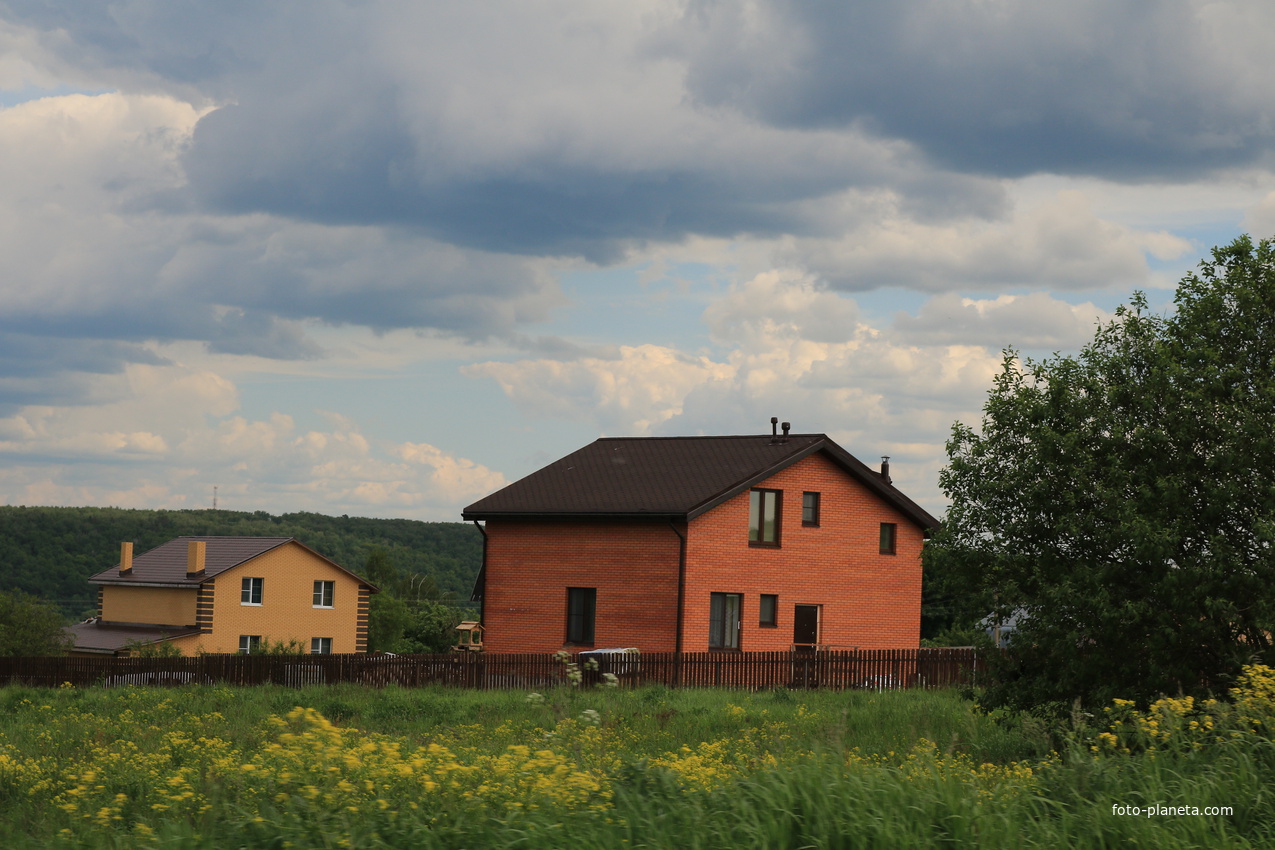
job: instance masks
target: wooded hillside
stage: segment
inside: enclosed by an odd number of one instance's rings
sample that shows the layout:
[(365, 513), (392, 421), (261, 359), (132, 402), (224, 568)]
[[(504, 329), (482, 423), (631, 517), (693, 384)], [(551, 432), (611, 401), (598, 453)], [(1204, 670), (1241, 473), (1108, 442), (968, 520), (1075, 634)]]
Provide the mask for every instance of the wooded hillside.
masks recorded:
[(431, 523), (400, 519), (378, 519), (298, 513), (273, 516), (262, 511), (252, 513), (217, 510), (130, 510), (109, 508), (33, 507), (0, 506), (0, 588), (21, 590), (58, 605), (68, 616), (78, 618), (94, 612), (97, 590), (86, 582), (87, 577), (118, 563), (120, 542), (133, 541), (138, 554), (178, 536), (257, 536), (292, 537), (343, 566), (361, 575), (370, 553), (379, 548), (402, 574), (432, 577), (439, 591), (466, 602), (481, 563), (482, 537), (473, 526), (461, 523)]

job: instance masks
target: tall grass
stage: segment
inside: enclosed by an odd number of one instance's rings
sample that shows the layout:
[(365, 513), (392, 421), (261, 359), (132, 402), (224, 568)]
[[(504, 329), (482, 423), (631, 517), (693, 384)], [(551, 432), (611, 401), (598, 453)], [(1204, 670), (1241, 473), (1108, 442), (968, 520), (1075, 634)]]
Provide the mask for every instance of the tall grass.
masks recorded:
[[(953, 692), (731, 692), (707, 690), (561, 690), (544, 693), (340, 688), (0, 689), (0, 847), (489, 847), (690, 848), (1148, 846), (1275, 846), (1275, 805), (1266, 789), (1275, 785), (1275, 752), (1268, 736), (1220, 715), (1204, 746), (1195, 708), (1108, 717), (1113, 745), (1095, 729), (1068, 730), (1062, 754), (1050, 752), (1050, 731), (1027, 719), (995, 722)], [(1113, 807), (1150, 805), (1231, 806), (1231, 815), (1113, 815)]]

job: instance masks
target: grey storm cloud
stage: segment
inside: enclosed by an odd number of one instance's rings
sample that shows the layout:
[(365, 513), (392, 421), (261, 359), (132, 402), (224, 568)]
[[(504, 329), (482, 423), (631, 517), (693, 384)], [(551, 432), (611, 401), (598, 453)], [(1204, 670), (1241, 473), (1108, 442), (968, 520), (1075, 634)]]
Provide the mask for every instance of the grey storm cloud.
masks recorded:
[[(137, 91), (159, 91), (218, 108), (201, 118), (182, 160), (190, 185), (155, 204), (226, 214), (262, 213), (317, 223), (402, 226), (444, 242), (477, 249), (535, 256), (580, 256), (596, 262), (615, 261), (634, 242), (675, 242), (689, 236), (813, 234), (827, 226), (799, 206), (851, 186), (892, 189), (915, 215), (997, 214), (1003, 201), (997, 189), (930, 169), (904, 146), (864, 141), (858, 134), (793, 133), (687, 105), (680, 79), (646, 90), (645, 72), (667, 75), (668, 48), (658, 26), (617, 22), (615, 56), (554, 22), (569, 17), (569, 3), (511, 4), (494, 30), (489, 14), (466, 7), (326, 2), (254, 4), (117, 2), (108, 5), (12, 1), (5, 17), (45, 30), (46, 48), (83, 74)], [(590, 85), (590, 74), (602, 75), (607, 85)]]
[(0, 417), (10, 416), (26, 405), (82, 403), (93, 394), (90, 389), (94, 376), (119, 373), (130, 363), (160, 365), (168, 362), (138, 344), (123, 341), (43, 336), (36, 332), (11, 330), (0, 325)]
[[(1275, 103), (1272, 55), (1260, 34), (1271, 31), (1271, 14), (1258, 4), (949, 2), (890, 4), (811, 2), (689, 3), (679, 16), (568, 2), (512, 3), (494, 13), (475, 4), (368, 2), (0, 2), (0, 19), (37, 30), (61, 77), (95, 91), (167, 94), (207, 111), (179, 147), (184, 184), (125, 193), (106, 182), (91, 189), (129, 225), (107, 238), (100, 220), (70, 201), (46, 258), (27, 245), (15, 292), (62, 292), (57, 308), (12, 294), (1, 305), (25, 328), (118, 341), (126, 347), (52, 351), (43, 367), (74, 369), (86, 356), (116, 370), (143, 340), (203, 339), (212, 350), (282, 359), (321, 354), (304, 333), (305, 322), (441, 330), (470, 338), (517, 337), (521, 323), (545, 318), (564, 296), (531, 257), (576, 256), (609, 263), (639, 242), (675, 242), (694, 235), (837, 236), (852, 218), (873, 219), (873, 201), (837, 205), (848, 189), (918, 222), (1005, 216), (1005, 190), (993, 176), (1053, 171), (1128, 177), (1248, 162), (1269, 152)], [(894, 281), (895, 257), (848, 246), (844, 256), (798, 242), (807, 266), (840, 288)], [(991, 238), (980, 251), (920, 258), (897, 283), (939, 290), (950, 286), (951, 271), (1018, 280), (1020, 265), (997, 263)], [(1128, 239), (1118, 269), (1142, 269), (1141, 247)], [(77, 265), (63, 256), (62, 243), (82, 245)], [(1105, 280), (1086, 266), (1071, 277)]]
[(1275, 28), (1275, 7), (1263, 2), (1216, 3), (1151, 0), (1078, 0), (1069, 3), (979, 2), (848, 3), (837, 0), (696, 0), (687, 15), (690, 30), (670, 37), (671, 49), (689, 61), (688, 88), (702, 105), (736, 107), (765, 121), (789, 127), (857, 127), (914, 143), (941, 165), (977, 173), (1014, 176), (1038, 172), (1099, 175), (1125, 180), (1250, 163), (1270, 153), (1275, 136), (1275, 56), (1267, 38)]

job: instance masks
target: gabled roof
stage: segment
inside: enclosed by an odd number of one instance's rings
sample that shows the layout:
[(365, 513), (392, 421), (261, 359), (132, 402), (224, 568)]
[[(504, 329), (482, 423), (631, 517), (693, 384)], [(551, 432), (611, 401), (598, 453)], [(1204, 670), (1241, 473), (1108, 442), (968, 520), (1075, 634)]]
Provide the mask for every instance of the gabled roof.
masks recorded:
[[(120, 577), (118, 564), (89, 578), (91, 584), (127, 586), (195, 587), (225, 571), (232, 569), (274, 549), (289, 543), (295, 543), (339, 570), (352, 576), (361, 583), (371, 585), (362, 578), (290, 537), (180, 537), (133, 557), (131, 574)], [(193, 541), (205, 542), (205, 568), (203, 574), (195, 577), (187, 577), (188, 544)]]
[(824, 434), (791, 434), (784, 438), (767, 435), (694, 437), (602, 438), (467, 507), (462, 513), (464, 520), (581, 518), (610, 519), (693, 519), (807, 456), (820, 452), (922, 528), (937, 527), (937, 520), (886, 481), (882, 475), (861, 463)]

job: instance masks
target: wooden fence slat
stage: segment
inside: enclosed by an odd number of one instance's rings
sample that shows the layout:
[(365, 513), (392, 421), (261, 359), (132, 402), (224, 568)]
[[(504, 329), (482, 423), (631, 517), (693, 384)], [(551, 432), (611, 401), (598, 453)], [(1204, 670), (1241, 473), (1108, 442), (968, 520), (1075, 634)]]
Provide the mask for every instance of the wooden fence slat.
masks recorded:
[[(241, 685), (272, 683), (296, 687), (351, 682), (381, 687), (392, 685), (412, 687), (434, 684), (475, 689), (506, 688), (547, 689), (566, 681), (566, 669), (554, 654), (468, 654), (276, 656), (214, 655), (176, 658), (53, 657), (0, 658), (0, 685), (12, 683), (56, 688), (66, 681), (76, 686), (170, 685), (223, 683)], [(975, 683), (980, 667), (973, 647), (888, 650), (855, 650), (825, 649), (771, 652), (735, 652), (653, 653), (601, 659), (597, 670), (585, 671), (585, 684), (598, 684), (604, 673), (617, 671), (618, 683), (626, 687), (657, 683), (672, 687), (869, 689), (938, 688)]]

